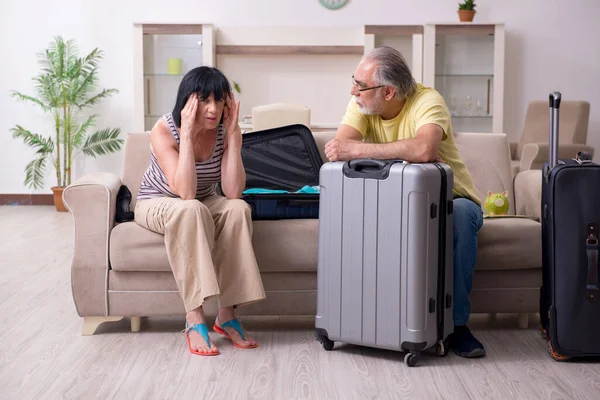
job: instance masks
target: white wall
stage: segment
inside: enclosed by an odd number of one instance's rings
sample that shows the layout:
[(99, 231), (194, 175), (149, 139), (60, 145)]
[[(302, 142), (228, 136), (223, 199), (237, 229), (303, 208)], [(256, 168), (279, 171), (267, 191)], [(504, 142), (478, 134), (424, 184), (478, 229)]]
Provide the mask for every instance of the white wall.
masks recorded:
[[(421, 24), (427, 22), (457, 21), (456, 1), (446, 0), (413, 1), (403, 0), (353, 0), (343, 9), (331, 12), (320, 6), (318, 0), (209, 0), (191, 0), (179, 1), (141, 0), (89, 2), (78, 0), (57, 0), (50, 2), (27, 0), (13, 1), (3, 0), (0, 4), (0, 54), (4, 55), (0, 70), (0, 172), (0, 193), (31, 193), (23, 185), (25, 165), (32, 159), (32, 150), (13, 138), (8, 130), (17, 123), (39, 133), (47, 132), (52, 123), (33, 106), (18, 102), (7, 95), (11, 89), (32, 93), (32, 78), (38, 71), (35, 54), (41, 50), (57, 35), (76, 39), (83, 53), (99, 46), (106, 53), (100, 68), (101, 86), (118, 88), (120, 93), (101, 103), (98, 127), (120, 127), (125, 134), (132, 129), (133, 88), (132, 23), (137, 22), (212, 23), (218, 26), (350, 26), (369, 24)], [(551, 90), (561, 90), (565, 99), (581, 99), (591, 102), (589, 142), (600, 150), (600, 108), (596, 99), (600, 96), (600, 59), (597, 40), (600, 36), (600, 11), (595, 0), (581, 0), (575, 3), (565, 0), (478, 0), (477, 22), (502, 22), (506, 23), (506, 46), (505, 127), (512, 140), (518, 140), (523, 122), (527, 102), (534, 99), (546, 99)], [(121, 174), (121, 155), (117, 154), (96, 159), (83, 158), (76, 161), (74, 177), (96, 170), (104, 170)], [(47, 188), (54, 184), (52, 169), (48, 167)]]

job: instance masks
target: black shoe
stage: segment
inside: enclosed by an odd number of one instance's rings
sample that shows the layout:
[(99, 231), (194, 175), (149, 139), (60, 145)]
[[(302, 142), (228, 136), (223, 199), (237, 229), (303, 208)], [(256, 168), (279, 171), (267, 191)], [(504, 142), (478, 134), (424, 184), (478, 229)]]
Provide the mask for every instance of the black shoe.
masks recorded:
[(469, 358), (481, 357), (485, 355), (485, 350), (483, 344), (474, 337), (467, 326), (455, 326), (454, 332), (451, 336), (450, 345), (458, 356)]

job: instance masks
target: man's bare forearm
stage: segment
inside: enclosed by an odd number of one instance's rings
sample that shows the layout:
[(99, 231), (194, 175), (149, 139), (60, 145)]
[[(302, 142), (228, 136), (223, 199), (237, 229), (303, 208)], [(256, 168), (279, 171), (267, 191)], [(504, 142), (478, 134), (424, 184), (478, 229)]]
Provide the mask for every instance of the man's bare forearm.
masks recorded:
[(378, 144), (357, 142), (352, 144), (354, 148), (352, 158), (398, 159), (401, 159), (410, 162), (426, 162), (433, 161), (436, 156), (436, 149), (432, 148), (427, 142), (417, 139), (407, 139), (388, 143)]

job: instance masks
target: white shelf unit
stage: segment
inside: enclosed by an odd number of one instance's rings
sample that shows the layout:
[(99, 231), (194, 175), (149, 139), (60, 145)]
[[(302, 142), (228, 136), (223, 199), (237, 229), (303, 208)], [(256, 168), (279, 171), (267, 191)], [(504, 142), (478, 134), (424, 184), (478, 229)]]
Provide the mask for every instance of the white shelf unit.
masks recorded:
[(351, 77), (364, 52), (364, 34), (363, 27), (350, 28), (328, 27), (220, 27), (216, 31), (216, 65), (229, 79), (238, 83), (241, 89), (241, 94), (235, 94), (240, 100), (240, 120), (245, 115), (250, 115), (252, 107), (279, 102), (308, 106), (311, 111), (311, 127), (327, 127), (338, 126), (350, 99)]
[[(141, 24), (134, 24), (134, 68), (135, 126), (137, 131), (149, 131), (159, 118), (167, 112), (171, 111), (174, 105), (179, 85), (184, 75), (190, 70), (201, 65), (214, 65), (215, 54), (214, 27), (209, 24)], [(169, 71), (168, 62), (170, 58), (181, 59), (181, 71)]]
[(424, 85), (433, 87), (442, 94), (452, 114), (453, 130), (457, 132), (486, 132), (503, 133), (504, 99), (504, 84), (505, 34), (504, 24), (466, 23), (432, 23), (424, 25), (423, 55), (423, 81)]
[[(444, 97), (453, 114), (452, 122), (455, 131), (487, 132), (503, 132), (504, 74), (505, 40), (503, 23), (429, 23), (425, 25), (368, 25), (352, 27), (217, 27), (211, 24), (172, 24), (138, 23), (133, 26), (134, 44), (134, 108), (135, 130), (148, 131), (160, 116), (172, 109), (178, 86), (184, 73), (195, 65), (217, 66), (233, 82), (237, 82), (241, 88), (241, 94), (235, 94), (241, 101), (240, 120), (251, 113), (252, 106), (281, 102), (308, 106), (311, 110), (311, 128), (335, 129), (339, 124), (350, 99), (351, 77), (361, 57), (375, 47), (389, 45), (399, 50), (405, 57), (417, 82), (436, 88)], [(183, 64), (181, 74), (169, 75), (166, 62), (171, 57), (182, 58)], [(466, 96), (471, 96), (471, 110), (465, 111)]]
[(419, 25), (366, 25), (364, 28), (365, 38), (364, 55), (377, 47), (384, 46), (389, 46), (396, 49), (401, 52), (407, 63), (410, 67), (413, 76), (417, 82), (423, 83), (423, 26)]

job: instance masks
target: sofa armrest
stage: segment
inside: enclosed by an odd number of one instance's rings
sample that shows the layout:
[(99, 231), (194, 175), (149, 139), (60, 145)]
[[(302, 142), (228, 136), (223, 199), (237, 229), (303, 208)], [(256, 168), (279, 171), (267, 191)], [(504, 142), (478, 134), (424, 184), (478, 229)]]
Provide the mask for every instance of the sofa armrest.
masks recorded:
[[(523, 148), (521, 158), (519, 171), (523, 171), (533, 169), (542, 169), (544, 162), (548, 161), (549, 153), (549, 147), (547, 143), (528, 143)], [(566, 159), (575, 158), (578, 152), (583, 151), (589, 153), (592, 158), (594, 155), (594, 148), (590, 146), (581, 144), (560, 144), (558, 150), (558, 159)]]
[(519, 159), (517, 157), (516, 151), (518, 147), (518, 143), (516, 142), (510, 142), (509, 145), (511, 157), (511, 160), (515, 160)]
[(519, 172), (514, 178), (515, 212), (517, 215), (534, 216), (541, 220), (541, 202), (542, 180), (542, 170), (528, 170)]
[(78, 314), (82, 316), (108, 316), (107, 295), (107, 277), (109, 266), (109, 235), (114, 225), (116, 198), (122, 180), (115, 174), (98, 172), (86, 175), (65, 188), (63, 192), (63, 201), (73, 217), (75, 238), (71, 270), (72, 293)]

